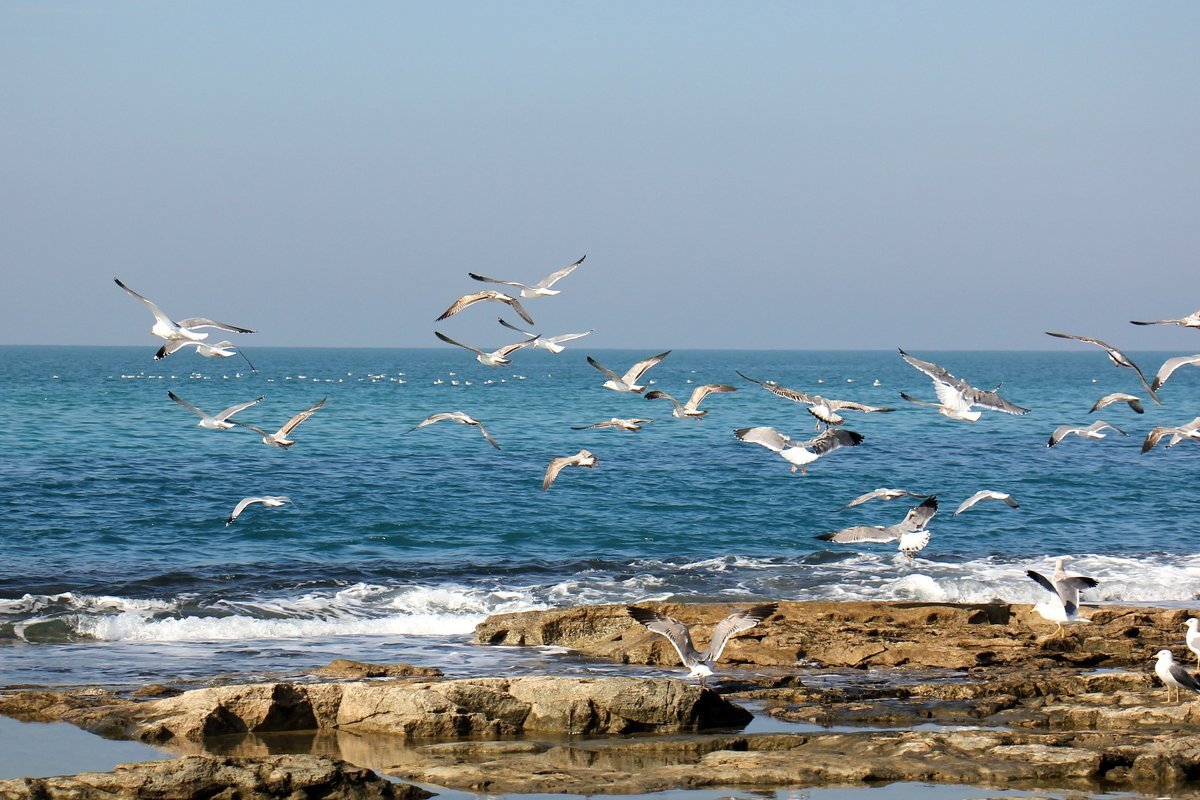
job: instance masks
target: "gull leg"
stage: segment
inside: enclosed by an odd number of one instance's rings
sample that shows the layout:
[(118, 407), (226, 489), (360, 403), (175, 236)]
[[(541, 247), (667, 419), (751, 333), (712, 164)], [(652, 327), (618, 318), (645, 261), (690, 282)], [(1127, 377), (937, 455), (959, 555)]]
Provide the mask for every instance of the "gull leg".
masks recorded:
[(804, 476), (806, 475), (806, 469), (807, 469), (806, 465), (801, 467), (801, 475)]
[[(797, 472), (797, 466), (793, 465), (791, 468), (791, 472), (793, 473)], [(1200, 658), (1198, 658), (1198, 663), (1200, 663)]]

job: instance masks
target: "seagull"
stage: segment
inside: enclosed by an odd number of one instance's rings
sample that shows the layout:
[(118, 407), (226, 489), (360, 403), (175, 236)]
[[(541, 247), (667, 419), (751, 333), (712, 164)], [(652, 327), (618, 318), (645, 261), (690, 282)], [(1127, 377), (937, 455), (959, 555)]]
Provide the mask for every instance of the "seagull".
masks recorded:
[(759, 444), (777, 453), (792, 465), (791, 471), (796, 472), (799, 467), (802, 475), (806, 474), (807, 465), (843, 446), (858, 446), (865, 438), (856, 432), (837, 428), (829, 428), (814, 438), (806, 441), (795, 440), (768, 426), (735, 429), (734, 434), (740, 441)]
[(196, 425), (207, 430), (228, 430), (234, 428), (238, 423), (234, 421), (230, 421), (230, 417), (264, 400), (266, 396), (260, 396), (254, 400), (229, 407), (215, 415), (209, 415), (184, 400), (169, 390), (168, 395), (170, 399), (200, 416), (202, 420)]
[(1187, 646), (1197, 657), (1197, 663), (1199, 669), (1200, 667), (1200, 629), (1197, 628), (1200, 626), (1200, 621), (1195, 618), (1190, 618), (1186, 621), (1187, 631), (1184, 638)]
[(505, 303), (511, 306), (521, 318), (531, 325), (535, 324), (533, 320), (517, 299), (501, 292), (493, 290), (486, 290), (480, 292), (468, 294), (457, 299), (447, 310), (437, 317), (435, 321), (441, 321), (478, 302), (485, 301), (493, 301)]
[(1200, 310), (1199, 310), (1179, 319), (1168, 319), (1152, 321), (1131, 321), (1131, 324), (1140, 325), (1150, 325), (1173, 324), (1185, 327), (1196, 328), (1200, 328)]
[(476, 353), (476, 360), (486, 366), (500, 366), (510, 364), (512, 360), (507, 357), (512, 353), (532, 343), (534, 339), (528, 339), (517, 343), (506, 345), (492, 352), (487, 353), (474, 347), (457, 341), (438, 331), (434, 331), (437, 338), (449, 344), (464, 348)]
[(1085, 438), (1094, 439), (1100, 439), (1105, 438), (1105, 434), (1099, 431), (1108, 429), (1127, 436), (1126, 432), (1102, 420), (1097, 420), (1087, 426), (1062, 425), (1055, 429), (1048, 441), (1047, 447), (1054, 447), (1065, 437), (1069, 435), (1078, 435)]
[(759, 381), (737, 371), (738, 375), (748, 381), (758, 385), (778, 396), (795, 402), (809, 405), (808, 412), (825, 425), (842, 425), (845, 420), (836, 412), (843, 411), (856, 411), (867, 413), (895, 411), (891, 408), (870, 406), (850, 401), (844, 401), (825, 398), (819, 395), (812, 395), (785, 387), (770, 381)]
[(668, 639), (678, 654), (684, 666), (689, 668), (689, 677), (699, 678), (702, 686), (707, 677), (713, 674), (712, 666), (720, 657), (729, 639), (738, 633), (753, 628), (774, 614), (778, 607), (778, 603), (768, 603), (730, 614), (714, 626), (710, 642), (705, 651), (697, 651), (694, 647), (689, 627), (677, 619), (651, 610), (633, 606), (626, 606), (629, 616), (653, 632), (663, 635)]
[(961, 514), (979, 502), (986, 499), (991, 499), (1000, 500), (1012, 508), (1019, 508), (1018, 502), (1012, 498), (1010, 494), (1005, 493), (993, 490), (981, 490), (960, 504), (954, 513), (957, 515)]
[(1200, 416), (1190, 422), (1176, 427), (1155, 427), (1150, 432), (1142, 446), (1141, 453), (1145, 454), (1155, 447), (1164, 437), (1170, 435), (1171, 439), (1166, 446), (1168, 448), (1172, 447), (1184, 439), (1200, 439)]
[(185, 340), (172, 340), (163, 345), (155, 355), (154, 360), (160, 360), (187, 346), (194, 346), (198, 355), (207, 358), (227, 358), (237, 355), (241, 355), (253, 373), (258, 371), (241, 350), (236, 348), (233, 343), (227, 340), (211, 344), (197, 341)]
[(1055, 635), (1065, 635), (1063, 624), (1091, 621), (1078, 615), (1078, 590), (1093, 587), (1098, 584), (1094, 579), (1081, 576), (1068, 577), (1061, 580), (1053, 580), (1033, 570), (1027, 570), (1026, 574), (1051, 594), (1051, 598), (1035, 605), (1034, 608), (1044, 619), (1057, 624)]
[(1064, 598), (1078, 606), (1080, 602), (1080, 590), (1086, 588), (1094, 588), (1097, 584), (1096, 580), (1087, 576), (1070, 575), (1065, 571), (1064, 564), (1070, 557), (1065, 556), (1055, 559), (1055, 570), (1051, 578), (1057, 589)]
[(983, 408), (1015, 415), (1029, 414), (1030, 409), (1020, 407), (1000, 397), (995, 390), (983, 390), (973, 387), (964, 380), (957, 378), (938, 365), (918, 359), (899, 349), (902, 359), (932, 379), (940, 403), (936, 404), (914, 398), (902, 392), (900, 396), (909, 402), (936, 407), (940, 413), (952, 419), (974, 422), (978, 420), (982, 412), (970, 410), (975, 404)]
[(499, 444), (495, 441), (480, 422), (461, 411), (434, 413), (405, 433), (410, 433), (420, 428), (442, 421), (449, 420), (477, 428), (486, 440), (497, 450), (501, 449)]
[[(549, 288), (569, 274), (581, 264), (587, 255), (566, 267), (555, 272), (533, 285), (527, 285), (516, 282), (500, 280), (468, 272), (469, 277), (477, 281), (501, 284), (520, 289), (520, 297), (528, 299), (556, 295), (561, 291)], [(531, 319), (529, 324), (533, 324)]]
[(1192, 355), (1190, 356), (1180, 356), (1171, 358), (1164, 362), (1157, 372), (1152, 384), (1152, 388), (1157, 391), (1179, 367), (1186, 365), (1196, 365), (1200, 364), (1200, 355)]
[[(113, 278), (117, 285), (148, 308), (155, 318), (155, 322), (150, 330), (151, 334), (169, 342), (178, 340), (191, 341), (204, 341), (210, 334), (198, 332), (198, 328), (213, 328), (238, 333), (255, 333), (252, 330), (200, 317), (182, 319), (177, 322), (171, 319), (154, 303), (131, 289), (118, 278)], [(160, 355), (155, 358), (164, 357)]]
[(915, 553), (926, 546), (931, 535), (927, 528), (928, 524), (937, 513), (938, 503), (936, 496), (930, 496), (917, 506), (911, 508), (901, 522), (890, 526), (856, 526), (831, 533), (821, 534), (815, 538), (822, 540), (840, 544), (864, 542), (885, 542), (898, 541), (899, 550), (911, 561)]
[(548, 490), (563, 468), (570, 466), (576, 466), (592, 468), (598, 464), (598, 460), (589, 450), (581, 449), (577, 454), (567, 457), (559, 457), (552, 459), (545, 474), (542, 486), (543, 491)]
[(248, 506), (255, 504), (261, 504), (267, 507), (278, 507), (288, 503), (292, 503), (291, 499), (285, 496), (258, 496), (254, 497), (247, 497), (241, 500), (236, 506), (226, 521), (226, 526), (230, 526)]
[(1192, 691), (1200, 692), (1200, 682), (1181, 665), (1175, 662), (1170, 649), (1163, 649), (1158, 652), (1156, 656), (1155, 672), (1166, 688), (1169, 702), (1171, 697), (1171, 690), (1174, 688), (1177, 702), (1181, 701), (1180, 688), (1186, 688)]
[(296, 442), (287, 438), (291, 431), (306, 420), (319, 409), (323, 407), (328, 398), (323, 398), (307, 409), (295, 415), (275, 433), (268, 433), (258, 427), (244, 423), (237, 423), (258, 433), (265, 445), (286, 448), (290, 447)]
[(1089, 411), (1090, 414), (1100, 409), (1119, 402), (1126, 402), (1135, 413), (1140, 414), (1144, 414), (1144, 407), (1139, 397), (1119, 392), (1106, 395), (1098, 400)]
[(842, 509), (847, 509), (864, 503), (874, 499), (888, 501), (908, 496), (925, 498), (930, 495), (925, 494), (915, 493), (907, 490), (903, 490), (886, 488), (878, 488), (854, 499), (842, 507)]
[(1161, 404), (1154, 389), (1148, 384), (1140, 368), (1122, 352), (1102, 341), (1094, 338), (1047, 331), (1047, 335), (1061, 338), (1070, 339), (1099, 346), (1106, 351), (1111, 362), (1117, 366), (1133, 369), (1155, 403)]
[(608, 427), (625, 431), (639, 431), (644, 424), (652, 423), (655, 420), (638, 418), (618, 418), (614, 417), (609, 420), (596, 423), (584, 426), (572, 426), (572, 430), (596, 429)]
[(648, 370), (659, 363), (669, 355), (671, 351), (669, 350), (659, 354), (640, 361), (635, 364), (622, 376), (603, 366), (590, 356), (587, 357), (587, 362), (610, 378), (601, 386), (615, 391), (641, 393), (647, 386), (636, 384)]
[(671, 395), (661, 390), (655, 390), (645, 394), (644, 399), (650, 400), (662, 398), (670, 401), (674, 407), (671, 415), (680, 419), (686, 418), (699, 419), (709, 412), (698, 410), (698, 406), (710, 393), (725, 393), (737, 391), (735, 387), (727, 385), (713, 384), (704, 384), (694, 388), (686, 403), (681, 403)]
[(501, 318), (498, 318), (501, 325), (529, 337), (529, 343), (533, 348), (544, 349), (555, 354), (561, 353), (565, 349), (560, 343), (581, 338), (590, 334), (592, 330), (585, 332), (564, 334), (552, 337), (548, 337), (524, 331)]

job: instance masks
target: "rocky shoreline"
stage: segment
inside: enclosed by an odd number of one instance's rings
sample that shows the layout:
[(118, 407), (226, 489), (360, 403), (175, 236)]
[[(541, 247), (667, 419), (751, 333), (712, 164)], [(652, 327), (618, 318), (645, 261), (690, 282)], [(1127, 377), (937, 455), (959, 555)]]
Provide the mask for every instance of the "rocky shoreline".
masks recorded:
[[(219, 685), (184, 692), (162, 685), (137, 692), (10, 690), (0, 696), (0, 713), (21, 720), (66, 721), (105, 736), (151, 742), (190, 759), (122, 767), (110, 775), (0, 782), (0, 797), (168, 797), (161, 786), (229, 780), (241, 788), (229, 797), (391, 797), (410, 790), (396, 783), (375, 784), (372, 769), (398, 780), (475, 792), (644, 793), (668, 789), (793, 787), (923, 781), (987, 787), (1094, 792), (1115, 790), (1200, 797), (1200, 744), (1189, 735), (1200, 720), (1200, 702), (1168, 703), (1151, 670), (1154, 653), (1169, 646), (1186, 665), (1182, 634), (1189, 611), (1111, 606), (1091, 610), (1092, 623), (1071, 626), (1061, 638), (1028, 607), (1005, 604), (782, 603), (774, 617), (730, 641), (709, 689), (675, 678), (625, 676), (444, 679), (435, 670), (336, 662), (307, 681)], [(597, 606), (493, 616), (476, 628), (480, 645), (553, 645), (625, 664), (675, 666), (679, 660), (667, 641), (632, 622), (622, 606)], [(730, 604), (644, 604), (692, 624), (700, 643)]]

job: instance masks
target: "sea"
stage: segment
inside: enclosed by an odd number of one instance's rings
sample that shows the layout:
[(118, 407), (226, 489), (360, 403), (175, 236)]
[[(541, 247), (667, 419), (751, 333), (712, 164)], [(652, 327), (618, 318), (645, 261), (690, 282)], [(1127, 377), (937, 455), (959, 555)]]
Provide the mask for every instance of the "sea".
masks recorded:
[[(1123, 403), (1089, 414), (1096, 399), (1114, 390), (1139, 394), (1137, 378), (1093, 348), (1062, 352), (914, 352), (1032, 411), (1021, 417), (986, 411), (977, 423), (956, 422), (898, 397), (901, 391), (933, 401), (932, 383), (891, 351), (675, 350), (645, 378), (681, 400), (702, 383), (728, 383), (738, 391), (708, 396), (704, 419), (675, 419), (668, 402), (607, 390), (586, 355), (618, 371), (664, 348), (592, 351), (583, 339), (561, 354), (519, 350), (508, 367), (483, 367), (459, 349), (245, 349), (245, 359), (205, 359), (186, 351), (156, 363), (147, 347), (1, 347), (0, 361), (0, 686), (133, 685), (169, 679), (202, 681), (218, 675), (299, 674), (339, 657), (436, 665), (452, 676), (601, 669), (560, 650), (496, 648), (472, 644), (472, 629), (490, 614), (588, 604), (654, 601), (871, 600), (1032, 603), (1043, 599), (1026, 569), (1052, 570), (1054, 557), (1071, 556), (1070, 569), (1099, 579), (1086, 601), (1200, 607), (1200, 449), (1195, 441), (1139, 452), (1151, 426), (1181, 424), (1200, 414), (1200, 370), (1181, 368), (1140, 416)], [(739, 377), (738, 372), (808, 392), (896, 409), (890, 413), (845, 413), (845, 427), (863, 434), (863, 443), (822, 457), (802, 476), (774, 452), (734, 438), (735, 428), (770, 425), (799, 440), (817, 433), (807, 410)], [(928, 546), (910, 561), (892, 544), (835, 545), (815, 538), (848, 526), (895, 524), (916, 501), (911, 498), (841, 509), (851, 498), (880, 486), (937, 495), (940, 503)], [(323, 397), (327, 404), (294, 431), (292, 449), (268, 448), (249, 430), (207, 431), (168, 391), (209, 412), (264, 396), (238, 418), (272, 431)], [(1046, 447), (1054, 428), (1100, 417), (1128, 433)], [(599, 465), (565, 469), (547, 492), (540, 487), (549, 461), (587, 448)], [(480, 420), (500, 445), (496, 450), (473, 428), (448, 421), (413, 430), (427, 415), (460, 410)], [(240, 498), (284, 494), (294, 502), (276, 509), (253, 505), (229, 526), (225, 521)], [(1021, 507), (986, 501), (956, 517), (957, 504), (982, 488), (1009, 492)], [(641, 431), (572, 429), (616, 416), (652, 418)], [(1133, 353), (1148, 373), (1175, 353)]]

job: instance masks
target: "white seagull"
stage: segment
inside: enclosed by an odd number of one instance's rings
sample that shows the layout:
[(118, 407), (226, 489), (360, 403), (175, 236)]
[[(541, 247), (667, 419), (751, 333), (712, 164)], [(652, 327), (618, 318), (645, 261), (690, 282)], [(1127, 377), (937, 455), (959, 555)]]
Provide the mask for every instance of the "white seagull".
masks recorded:
[(1111, 362), (1116, 366), (1129, 368), (1135, 371), (1143, 385), (1156, 404), (1161, 404), (1155, 391), (1147, 382), (1144, 375), (1138, 366), (1123, 353), (1105, 342), (1094, 338), (1047, 331), (1047, 335), (1084, 342), (1098, 346), (1105, 350)]
[(1200, 364), (1200, 354), (1196, 355), (1172, 357), (1164, 362), (1157, 372), (1152, 384), (1152, 388), (1156, 391), (1163, 385), (1176, 370), (1182, 366), (1189, 365), (1196, 365)]
[(1077, 575), (1071, 575), (1065, 572), (1064, 562), (1071, 559), (1068, 555), (1055, 559), (1055, 570), (1051, 577), (1056, 587), (1063, 597), (1078, 606), (1080, 602), (1080, 590), (1086, 588), (1094, 588), (1097, 584), (1096, 580), (1089, 577)]
[(290, 498), (285, 496), (256, 496), (243, 498), (236, 506), (226, 521), (226, 526), (231, 525), (248, 506), (255, 504), (261, 504), (267, 507), (278, 507), (292, 502)]
[(573, 466), (592, 468), (598, 464), (598, 460), (589, 450), (581, 449), (577, 454), (567, 457), (559, 457), (552, 459), (545, 473), (541, 490), (546, 491), (553, 484), (561, 470), (566, 467)]
[(551, 274), (534, 285), (528, 285), (511, 281), (500, 280), (468, 272), (471, 278), (478, 281), (501, 284), (520, 289), (520, 296), (527, 299), (531, 299), (559, 294), (561, 290), (554, 290), (549, 288), (576, 269), (585, 260), (586, 255), (570, 265)]
[(897, 541), (899, 550), (910, 560), (929, 543), (930, 535), (927, 526), (938, 511), (938, 502), (936, 496), (931, 496), (907, 512), (905, 518), (899, 523), (889, 526), (855, 526), (835, 532), (818, 535), (816, 539), (841, 544), (867, 542), (888, 542)]
[(1124, 393), (1117, 392), (1103, 396), (1094, 404), (1088, 413), (1093, 413), (1114, 403), (1123, 402), (1127, 403), (1132, 410), (1138, 414), (1144, 414), (1144, 407), (1141, 401), (1138, 397)]
[(560, 343), (575, 340), (589, 335), (593, 330), (577, 333), (571, 333), (550, 337), (525, 331), (509, 323), (502, 318), (497, 318), (501, 325), (529, 337), (528, 344), (536, 349), (544, 349), (555, 354), (561, 353), (565, 349)]
[(584, 426), (572, 426), (572, 430), (577, 430), (596, 429), (608, 427), (625, 431), (639, 431), (643, 425), (653, 422), (655, 420), (639, 418), (619, 418), (613, 417), (611, 419)]
[(258, 371), (241, 350), (236, 348), (231, 341), (225, 340), (215, 343), (209, 343), (187, 340), (172, 340), (163, 345), (155, 355), (155, 360), (160, 360), (187, 346), (194, 346), (198, 355), (207, 358), (227, 358), (237, 355), (241, 355), (253, 373)]
[(167, 391), (170, 399), (200, 416), (201, 420), (196, 426), (208, 430), (230, 430), (240, 423), (229, 419), (234, 415), (264, 400), (266, 396), (260, 396), (254, 400), (229, 407), (214, 415), (209, 415), (187, 402), (171, 391)]
[(955, 511), (955, 515), (961, 514), (979, 502), (986, 499), (991, 499), (1000, 500), (1012, 508), (1019, 508), (1018, 502), (1012, 498), (1010, 494), (1005, 493), (993, 490), (981, 490), (962, 502)]
[(1166, 446), (1168, 448), (1172, 447), (1185, 439), (1200, 439), (1200, 416), (1190, 422), (1183, 425), (1174, 427), (1162, 426), (1153, 428), (1148, 435), (1141, 448), (1141, 453), (1145, 454), (1155, 447), (1166, 435), (1171, 437)]
[(654, 390), (645, 394), (644, 399), (650, 400), (663, 398), (670, 401), (674, 407), (671, 415), (680, 419), (687, 418), (698, 419), (709, 413), (698, 409), (699, 404), (711, 393), (725, 393), (737, 391), (735, 387), (727, 385), (711, 384), (705, 384), (694, 388), (686, 403), (681, 403), (671, 395), (661, 390)]
[(904, 497), (916, 497), (925, 498), (930, 496), (926, 494), (917, 493), (905, 490), (886, 488), (877, 488), (877, 489), (859, 496), (854, 499), (841, 508), (846, 509), (857, 506), (866, 502), (876, 499), (888, 501)]
[[(196, 329), (213, 328), (238, 333), (255, 333), (252, 330), (200, 317), (182, 319), (176, 322), (167, 316), (156, 304), (131, 289), (118, 278), (114, 278), (115, 283), (130, 295), (146, 306), (154, 316), (155, 321), (150, 331), (153, 335), (168, 341), (204, 341), (209, 334), (200, 332)], [(160, 355), (155, 358), (164, 357)]]
[(535, 324), (533, 320), (517, 299), (501, 292), (493, 290), (486, 290), (480, 292), (468, 294), (457, 299), (447, 310), (437, 317), (435, 321), (441, 321), (476, 303), (483, 301), (493, 301), (505, 303), (511, 306), (521, 318), (531, 325)]
[(1172, 652), (1168, 649), (1161, 649), (1156, 656), (1155, 673), (1167, 689), (1167, 699), (1170, 703), (1172, 689), (1174, 689), (1177, 703), (1181, 701), (1180, 690), (1185, 688), (1191, 691), (1200, 692), (1200, 682), (1181, 665), (1174, 662)]
[(1100, 439), (1105, 438), (1106, 434), (1102, 433), (1103, 430), (1112, 430), (1123, 435), (1128, 435), (1126, 432), (1102, 420), (1097, 420), (1087, 426), (1067, 425), (1060, 426), (1054, 430), (1047, 443), (1047, 447), (1054, 447), (1064, 438), (1069, 435), (1077, 435), (1084, 438), (1093, 439)]
[(622, 376), (603, 366), (590, 356), (587, 357), (587, 362), (610, 378), (601, 386), (619, 392), (634, 392), (639, 393), (645, 390), (646, 386), (636, 384), (648, 370), (659, 363), (669, 355), (671, 351), (669, 350), (659, 354), (640, 361), (635, 364)]
[(434, 331), (437, 338), (449, 344), (470, 350), (476, 354), (476, 360), (486, 366), (500, 366), (510, 364), (511, 360), (508, 356), (512, 353), (532, 343), (533, 339), (506, 345), (490, 353), (482, 351), (475, 347), (457, 341), (438, 331)]
[(1185, 635), (1185, 642), (1190, 651), (1196, 655), (1198, 668), (1200, 668), (1200, 627), (1200, 621), (1195, 618), (1189, 618), (1186, 622), (1187, 631)]
[(295, 415), (275, 433), (269, 433), (256, 426), (243, 423), (237, 423), (254, 431), (262, 437), (262, 441), (265, 445), (286, 448), (291, 447), (296, 442), (287, 438), (291, 432), (325, 404), (327, 398), (323, 398), (307, 409)]
[(995, 390), (981, 390), (956, 377), (938, 365), (914, 357), (899, 349), (903, 360), (932, 379), (939, 403), (932, 403), (917, 399), (902, 392), (900, 396), (907, 401), (937, 408), (939, 413), (952, 419), (974, 422), (980, 418), (982, 412), (970, 410), (975, 406), (1014, 415), (1025, 415), (1031, 410), (1018, 406), (1000, 397)]
[(1184, 317), (1177, 319), (1168, 319), (1152, 321), (1131, 321), (1131, 324), (1140, 325), (1158, 325), (1171, 324), (1178, 325), (1182, 327), (1200, 328), (1200, 309)]
[(792, 465), (791, 471), (795, 472), (800, 469), (802, 475), (806, 474), (807, 465), (828, 454), (844, 446), (848, 447), (857, 446), (863, 441), (864, 437), (856, 432), (838, 428), (828, 428), (816, 437), (806, 441), (795, 440), (768, 426), (735, 429), (734, 436), (742, 441), (761, 445), (777, 453)]
[(1045, 619), (1057, 625), (1056, 632), (1050, 636), (1065, 635), (1063, 625), (1074, 623), (1091, 621), (1080, 616), (1078, 612), (1078, 593), (1080, 589), (1093, 587), (1098, 584), (1094, 579), (1081, 576), (1066, 577), (1061, 580), (1053, 580), (1033, 570), (1027, 570), (1026, 574), (1053, 596), (1035, 605), (1034, 609)]
[(730, 614), (714, 626), (709, 646), (703, 651), (697, 651), (693, 643), (689, 627), (677, 619), (651, 610), (633, 606), (626, 606), (629, 616), (650, 630), (667, 638), (678, 654), (684, 666), (689, 667), (689, 677), (699, 678), (702, 686), (707, 677), (713, 674), (712, 666), (720, 657), (729, 639), (738, 633), (753, 628), (774, 614), (778, 607), (778, 603), (768, 603)]
[(434, 413), (405, 433), (410, 433), (420, 428), (447, 420), (478, 428), (483, 437), (497, 450), (501, 449), (499, 444), (495, 441), (480, 422), (460, 411)]
[(893, 412), (893, 408), (871, 406), (851, 401), (836, 400), (802, 392), (782, 386), (772, 381), (759, 381), (737, 371), (738, 375), (748, 381), (756, 384), (778, 396), (791, 401), (807, 405), (807, 411), (819, 421), (827, 425), (842, 425), (845, 421), (838, 411), (856, 411), (866, 413), (880, 413)]

